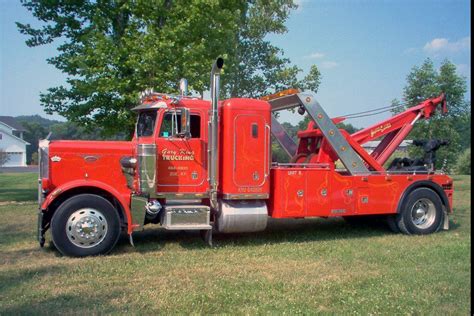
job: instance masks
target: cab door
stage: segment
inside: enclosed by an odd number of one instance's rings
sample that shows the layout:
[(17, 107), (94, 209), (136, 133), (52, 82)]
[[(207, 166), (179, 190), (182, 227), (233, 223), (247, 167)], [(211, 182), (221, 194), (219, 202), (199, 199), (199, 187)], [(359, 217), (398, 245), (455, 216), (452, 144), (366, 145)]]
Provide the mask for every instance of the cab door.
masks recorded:
[(157, 148), (157, 193), (202, 193), (206, 192), (208, 187), (207, 178), (207, 141), (204, 136), (207, 135), (204, 114), (202, 111), (191, 111), (190, 120), (190, 135), (184, 136), (178, 136), (172, 131), (180, 130), (181, 114), (179, 109), (174, 117), (172, 111), (164, 111), (161, 115), (159, 129), (156, 142)]

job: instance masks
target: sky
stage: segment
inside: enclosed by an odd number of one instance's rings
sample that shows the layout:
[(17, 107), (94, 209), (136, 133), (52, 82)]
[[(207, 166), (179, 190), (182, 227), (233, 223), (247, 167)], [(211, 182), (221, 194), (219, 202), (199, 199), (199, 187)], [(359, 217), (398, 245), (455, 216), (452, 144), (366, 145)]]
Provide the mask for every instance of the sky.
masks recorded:
[[(413, 66), (419, 65), (429, 56), (438, 67), (446, 57), (457, 66), (458, 73), (466, 77), (469, 87), (471, 80), (471, 65), (470, 2), (462, 0), (322, 0), (296, 0), (300, 7), (292, 12), (286, 24), (288, 33), (268, 36), (268, 40), (283, 50), (292, 63), (303, 69), (303, 74), (308, 71), (312, 64), (316, 64), (322, 73), (322, 82), (316, 97), (331, 117), (386, 106), (395, 98), (401, 99), (407, 76)], [(29, 12), (15, 0), (0, 0), (0, 115), (27, 115), (38, 114), (45, 117), (60, 119), (58, 115), (46, 116), (39, 102), (39, 94), (48, 88), (64, 84), (66, 76), (47, 63), (46, 59), (57, 54), (54, 45), (29, 48), (24, 42), (26, 37), (18, 32), (15, 22), (38, 24)], [(388, 113), (375, 116), (347, 121), (358, 127), (367, 126), (387, 117)], [(283, 113), (280, 120), (296, 124), (302, 117), (297, 114)], [(470, 100), (470, 87), (466, 99)]]

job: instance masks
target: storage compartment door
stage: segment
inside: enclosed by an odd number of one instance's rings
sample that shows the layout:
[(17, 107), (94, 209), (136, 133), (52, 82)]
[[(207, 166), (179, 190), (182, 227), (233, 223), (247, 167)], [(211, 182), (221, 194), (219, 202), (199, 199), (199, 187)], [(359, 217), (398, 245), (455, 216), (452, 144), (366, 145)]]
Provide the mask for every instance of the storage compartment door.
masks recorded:
[(272, 171), (273, 190), (270, 201), (270, 215), (274, 218), (300, 218), (306, 216), (306, 207), (307, 191), (306, 193), (307, 179), (305, 170), (294, 168), (274, 168)]
[(260, 115), (237, 115), (234, 121), (233, 160), (233, 178), (234, 184), (238, 187), (260, 187), (264, 185), (266, 180), (265, 174), (268, 170), (269, 158), (269, 134), (265, 126), (265, 118)]

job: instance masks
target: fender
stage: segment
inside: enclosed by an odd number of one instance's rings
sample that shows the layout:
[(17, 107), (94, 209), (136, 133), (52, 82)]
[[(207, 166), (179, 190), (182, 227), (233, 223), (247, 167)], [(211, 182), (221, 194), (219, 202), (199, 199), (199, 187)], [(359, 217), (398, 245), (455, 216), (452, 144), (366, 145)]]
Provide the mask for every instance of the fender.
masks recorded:
[(130, 195), (125, 196), (109, 185), (99, 181), (89, 180), (76, 180), (74, 181), (68, 182), (60, 186), (55, 188), (47, 197), (41, 206), (41, 210), (46, 210), (51, 204), (54, 201), (65, 193), (72, 189), (84, 187), (91, 187), (100, 189), (105, 191), (111, 194), (120, 204), (124, 211), (127, 221), (128, 226), (127, 229), (128, 234), (131, 234), (134, 226), (132, 220), (129, 204), (130, 206)]
[(411, 184), (411, 185), (406, 188), (401, 197), (397, 209), (397, 214), (401, 212), (402, 205), (406, 198), (406, 196), (414, 190), (418, 188), (423, 187), (431, 189), (437, 193), (442, 201), (443, 204), (446, 208), (447, 213), (451, 213), (452, 212), (450, 204), (445, 192), (444, 191), (441, 186), (436, 183), (432, 181), (425, 180), (421, 180)]

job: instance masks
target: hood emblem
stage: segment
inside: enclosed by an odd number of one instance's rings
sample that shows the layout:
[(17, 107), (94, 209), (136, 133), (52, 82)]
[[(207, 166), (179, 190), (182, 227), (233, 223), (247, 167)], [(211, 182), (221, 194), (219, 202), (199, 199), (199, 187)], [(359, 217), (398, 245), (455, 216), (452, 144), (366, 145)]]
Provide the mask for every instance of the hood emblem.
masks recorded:
[(91, 163), (96, 161), (100, 158), (98, 156), (94, 156), (90, 155), (88, 156), (84, 156), (84, 160), (87, 162), (91, 162)]
[(61, 161), (61, 157), (57, 156), (53, 156), (52, 158), (51, 156), (51, 161), (54, 162), (60, 162)]

